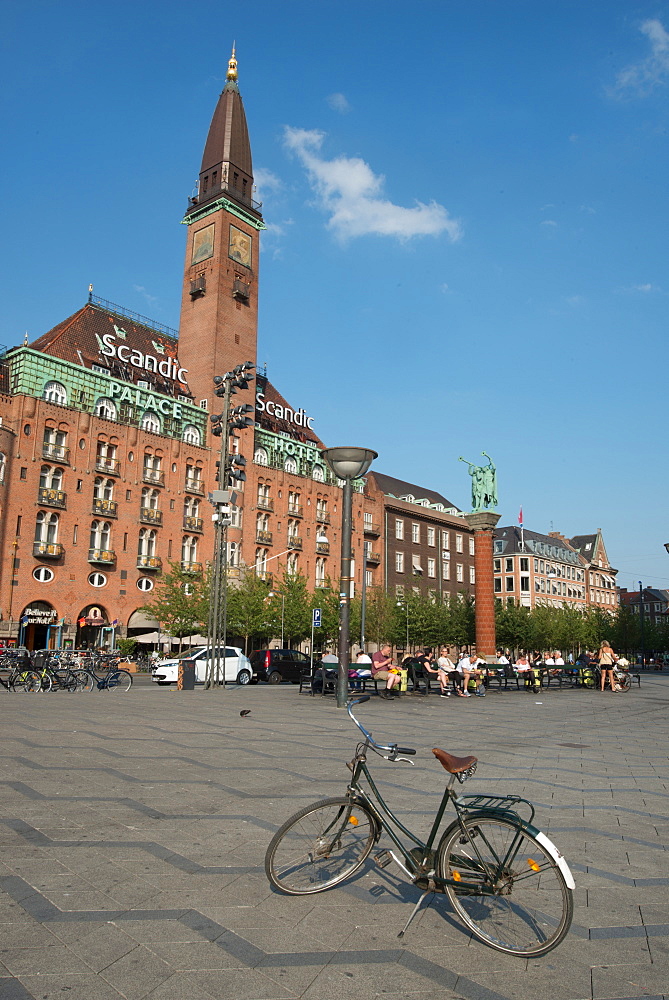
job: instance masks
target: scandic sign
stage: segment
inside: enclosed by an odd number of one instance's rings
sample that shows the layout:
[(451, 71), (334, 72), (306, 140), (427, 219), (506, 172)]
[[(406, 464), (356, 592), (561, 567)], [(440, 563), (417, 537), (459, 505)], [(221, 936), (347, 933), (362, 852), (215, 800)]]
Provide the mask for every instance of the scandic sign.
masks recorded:
[(282, 405), (271, 400), (265, 401), (264, 394), (259, 387), (256, 392), (256, 407), (259, 412), (266, 412), (271, 416), (291, 422), (297, 426), (312, 429), (313, 425), (313, 417), (309, 417), (303, 409), (295, 411), (289, 407)]
[[(101, 353), (106, 356), (118, 358), (122, 362), (150, 372), (157, 372), (166, 378), (186, 384), (186, 377), (188, 370), (179, 366), (178, 360), (168, 356), (163, 357), (160, 361), (155, 355), (145, 354), (141, 351), (126, 344), (115, 344), (117, 336), (125, 337), (125, 331), (115, 326), (116, 334), (106, 333), (99, 340)], [(164, 346), (154, 341), (154, 346), (158, 353), (164, 353)]]

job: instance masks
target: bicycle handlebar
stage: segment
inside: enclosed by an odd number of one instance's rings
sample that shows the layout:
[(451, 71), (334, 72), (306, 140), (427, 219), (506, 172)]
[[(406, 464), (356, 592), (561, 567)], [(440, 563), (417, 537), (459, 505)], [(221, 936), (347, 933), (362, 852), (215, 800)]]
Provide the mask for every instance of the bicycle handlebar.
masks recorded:
[(366, 730), (353, 714), (352, 709), (356, 705), (361, 704), (370, 700), (370, 695), (363, 695), (361, 698), (348, 702), (347, 709), (349, 716), (365, 737), (372, 747), (378, 750), (387, 752), (391, 755), (390, 759), (393, 760), (397, 759), (397, 754), (416, 755), (417, 751), (412, 748), (400, 747), (396, 744), (390, 744), (386, 745), (378, 743), (374, 740), (371, 733)]

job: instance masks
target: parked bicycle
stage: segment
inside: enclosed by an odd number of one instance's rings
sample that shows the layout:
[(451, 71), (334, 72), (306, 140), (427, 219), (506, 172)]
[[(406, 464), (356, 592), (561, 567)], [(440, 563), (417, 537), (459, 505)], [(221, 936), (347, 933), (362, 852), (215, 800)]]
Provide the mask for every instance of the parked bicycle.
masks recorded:
[[(437, 748), (431, 752), (451, 775), (426, 842), (404, 825), (384, 800), (369, 771), (367, 759), (370, 750), (389, 761), (413, 764), (407, 757), (416, 755), (415, 749), (376, 742), (353, 714), (352, 708), (369, 700), (367, 695), (348, 704), (348, 714), (363, 736), (348, 767), (353, 773), (344, 795), (322, 800), (300, 810), (279, 829), (268, 846), (265, 861), (266, 874), (274, 887), (291, 896), (315, 893), (334, 887), (357, 872), (385, 832), (398, 850), (384, 849), (373, 859), (382, 868), (394, 861), (411, 882), (424, 891), (399, 936), (403, 936), (428, 893), (445, 893), (456, 912), (473, 934), (495, 949), (524, 958), (544, 955), (562, 942), (572, 922), (574, 881), (565, 859), (549, 838), (532, 824), (535, 810), (530, 802), (516, 795), (460, 795), (454, 790), (455, 779), (462, 783), (474, 774), (478, 762), (476, 756), (457, 757)], [(455, 807), (456, 817), (440, 836), (439, 831), (448, 803)]]
[[(78, 684), (78, 689), (83, 691), (104, 690), (126, 692), (131, 688), (133, 681), (132, 674), (126, 670), (117, 668), (118, 658), (101, 655), (84, 660), (81, 667), (74, 671)], [(101, 670), (100, 674), (96, 670)]]

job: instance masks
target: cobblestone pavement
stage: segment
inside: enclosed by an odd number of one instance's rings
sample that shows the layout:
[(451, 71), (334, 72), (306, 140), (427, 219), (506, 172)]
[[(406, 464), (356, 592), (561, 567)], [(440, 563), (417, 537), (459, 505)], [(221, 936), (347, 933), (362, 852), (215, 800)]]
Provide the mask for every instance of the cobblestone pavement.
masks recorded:
[(398, 704), (372, 698), (359, 712), (376, 735), (420, 748), (416, 767), (379, 761), (375, 769), (390, 800), (421, 829), (426, 831), (446, 776), (428, 750), (437, 745), (457, 754), (476, 752), (481, 763), (467, 790), (520, 793), (537, 805), (537, 822), (565, 853), (576, 879), (574, 924), (568, 937), (557, 950), (539, 960), (512, 959), (472, 939), (440, 895), (416, 918), (403, 942), (396, 937), (419, 894), (393, 865), (382, 870), (370, 863), (349, 884), (312, 897), (286, 897), (270, 889), (262, 864), (272, 832), (300, 806), (344, 788), (356, 735), (351, 722), (329, 699), (301, 695), (290, 685), (187, 692), (136, 686), (128, 693), (12, 695), (0, 690), (0, 1000), (119, 1000), (294, 1000), (334, 1000), (383, 997), (387, 1000), (603, 1000), (669, 997), (669, 898), (667, 720), (669, 677), (648, 673), (629, 695), (570, 690), (490, 692), (486, 699), (402, 698)]

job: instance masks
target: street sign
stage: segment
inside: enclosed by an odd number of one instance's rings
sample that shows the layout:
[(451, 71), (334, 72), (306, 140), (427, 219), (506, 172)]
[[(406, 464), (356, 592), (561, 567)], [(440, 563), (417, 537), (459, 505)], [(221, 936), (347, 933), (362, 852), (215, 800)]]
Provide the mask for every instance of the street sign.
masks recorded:
[(321, 627), (322, 623), (321, 619), (322, 613), (321, 608), (314, 608), (313, 611), (312, 624), (312, 628)]

